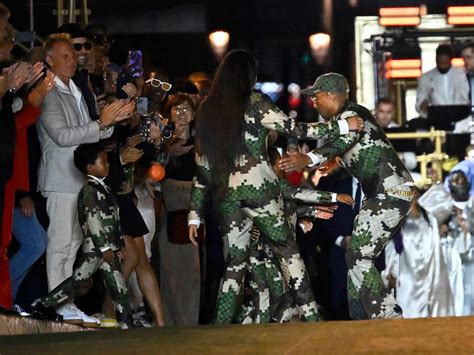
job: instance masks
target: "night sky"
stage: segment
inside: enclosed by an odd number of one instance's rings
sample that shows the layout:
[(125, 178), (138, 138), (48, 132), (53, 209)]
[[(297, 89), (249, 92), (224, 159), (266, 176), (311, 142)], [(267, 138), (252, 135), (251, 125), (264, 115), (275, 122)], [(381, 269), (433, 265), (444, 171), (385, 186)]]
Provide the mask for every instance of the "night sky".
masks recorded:
[[(296, 82), (302, 85), (310, 84), (318, 74), (330, 70), (337, 71), (350, 77), (353, 60), (353, 47), (354, 39), (353, 20), (355, 16), (376, 15), (380, 4), (392, 4), (416, 5), (424, 1), (393, 1), (359, 0), (354, 8), (349, 5), (350, 0), (333, 0), (333, 42), (330, 60), (324, 65), (316, 65), (311, 57), (308, 44), (308, 35), (322, 30), (322, 1), (298, 0), (236, 0), (208, 1), (90, 0), (87, 5), (91, 11), (90, 23), (96, 19), (113, 24), (115, 42), (111, 50), (112, 60), (122, 65), (129, 49), (141, 49), (144, 53), (144, 62), (147, 67), (156, 66), (165, 67), (173, 78), (185, 76), (196, 69), (212, 73), (217, 64), (207, 43), (208, 31), (219, 28), (227, 30), (231, 35), (230, 48), (247, 48), (258, 58), (261, 78), (285, 83)], [(34, 0), (35, 31), (42, 38), (56, 30), (56, 18), (52, 13), (56, 6), (56, 0)], [(12, 12), (11, 22), (17, 30), (27, 30), (29, 26), (28, 0), (9, 0), (4, 2)], [(426, 0), (428, 13), (445, 13), (448, 1)], [(147, 28), (156, 33), (135, 33), (138, 27), (147, 32)], [(462, 4), (462, 1), (449, 2)], [(78, 5), (83, 1), (77, 0)]]

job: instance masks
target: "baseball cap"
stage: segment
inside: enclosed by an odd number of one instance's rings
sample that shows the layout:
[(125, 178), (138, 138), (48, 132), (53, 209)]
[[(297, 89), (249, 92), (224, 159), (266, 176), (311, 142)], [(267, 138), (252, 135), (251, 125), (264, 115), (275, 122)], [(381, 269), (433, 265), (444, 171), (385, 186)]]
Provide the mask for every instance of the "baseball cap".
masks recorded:
[(315, 81), (313, 85), (303, 90), (301, 90), (301, 94), (306, 95), (311, 95), (317, 92), (343, 93), (349, 93), (349, 85), (346, 79), (343, 75), (337, 73), (331, 72), (324, 74), (320, 75)]

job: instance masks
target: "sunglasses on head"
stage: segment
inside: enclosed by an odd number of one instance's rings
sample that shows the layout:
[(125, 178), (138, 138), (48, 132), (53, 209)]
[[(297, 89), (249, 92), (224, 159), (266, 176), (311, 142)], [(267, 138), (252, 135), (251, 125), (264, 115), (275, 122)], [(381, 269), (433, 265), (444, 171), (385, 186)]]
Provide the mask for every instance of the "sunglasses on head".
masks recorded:
[(164, 91), (168, 91), (171, 89), (172, 85), (169, 83), (160, 81), (159, 79), (152, 78), (147, 80), (146, 79), (145, 83), (149, 84), (154, 87), (158, 88), (161, 87)]
[(85, 42), (84, 44), (80, 43), (74, 43), (73, 46), (75, 51), (81, 51), (83, 47), (86, 51), (90, 51), (91, 50), (93, 45), (92, 44), (91, 42)]

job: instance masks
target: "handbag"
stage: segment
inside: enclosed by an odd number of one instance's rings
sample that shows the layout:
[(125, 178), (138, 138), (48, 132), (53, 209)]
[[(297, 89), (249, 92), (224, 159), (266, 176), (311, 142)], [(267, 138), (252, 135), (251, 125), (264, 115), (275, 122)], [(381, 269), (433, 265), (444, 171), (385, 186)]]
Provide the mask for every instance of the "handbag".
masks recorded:
[[(188, 217), (189, 210), (184, 209), (182, 210), (168, 212), (167, 223), (167, 227), (168, 241), (173, 244), (187, 244), (192, 242), (189, 240)], [(198, 229), (198, 235), (197, 242), (202, 244), (205, 240), (205, 229), (203, 224), (201, 223)]]

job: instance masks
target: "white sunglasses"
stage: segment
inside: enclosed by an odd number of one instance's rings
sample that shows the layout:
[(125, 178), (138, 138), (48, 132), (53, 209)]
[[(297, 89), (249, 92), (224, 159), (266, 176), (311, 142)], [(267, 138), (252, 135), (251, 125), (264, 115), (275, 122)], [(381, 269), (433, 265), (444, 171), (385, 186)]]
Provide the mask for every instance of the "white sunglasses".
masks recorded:
[(169, 83), (160, 81), (159, 79), (151, 78), (147, 80), (146, 79), (145, 83), (149, 84), (154, 87), (158, 88), (161, 87), (164, 91), (168, 92), (172, 87), (173, 86)]

